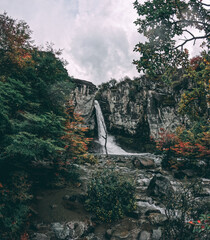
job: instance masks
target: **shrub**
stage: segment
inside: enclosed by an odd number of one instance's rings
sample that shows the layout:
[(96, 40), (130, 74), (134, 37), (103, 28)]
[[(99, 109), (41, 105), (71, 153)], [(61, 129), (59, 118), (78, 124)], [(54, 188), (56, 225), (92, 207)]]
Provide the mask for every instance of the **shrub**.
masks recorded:
[(88, 186), (87, 198), (85, 203), (88, 211), (95, 213), (96, 217), (99, 221), (108, 222), (112, 222), (121, 218), (125, 215), (132, 211), (136, 209), (135, 196), (135, 188), (132, 182), (124, 177), (120, 176), (115, 170), (106, 169), (105, 170), (97, 172), (92, 178)]
[(89, 164), (93, 165), (98, 163), (98, 158), (92, 154), (86, 153), (82, 155), (80, 157), (79, 155), (76, 162), (80, 163), (81, 164), (89, 163)]
[(179, 240), (185, 239), (183, 240), (208, 239), (207, 235), (209, 230), (209, 222), (205, 222), (199, 217), (207, 215), (204, 213), (208, 213), (209, 210), (203, 198), (202, 200), (202, 185), (199, 181), (195, 179), (195, 180), (188, 184), (181, 184), (180, 189), (173, 194), (169, 195), (164, 199), (166, 208), (165, 212), (167, 219), (163, 227), (162, 240), (175, 239)]
[(185, 159), (185, 168), (189, 165), (196, 166), (197, 160), (202, 158), (208, 160), (210, 155), (209, 145), (210, 139), (209, 129), (205, 126), (201, 126), (204, 131), (198, 130), (195, 126), (188, 130), (183, 126), (177, 128), (177, 134), (170, 133), (163, 129), (160, 129), (159, 138), (156, 142), (156, 147), (159, 153), (163, 153), (164, 156), (162, 162), (162, 168), (174, 169), (172, 168), (178, 169), (184, 165), (175, 160), (175, 157), (180, 157)]
[(29, 211), (28, 202), (32, 197), (30, 194), (30, 188), (31, 186), (28, 180), (28, 177), (26, 173), (19, 171), (17, 171), (8, 176), (7, 183), (5, 184), (0, 183), (0, 227), (1, 225), (0, 232), (0, 239), (6, 239), (4, 240), (15, 239), (19, 239), (19, 234), (23, 229), (25, 223), (30, 215)]

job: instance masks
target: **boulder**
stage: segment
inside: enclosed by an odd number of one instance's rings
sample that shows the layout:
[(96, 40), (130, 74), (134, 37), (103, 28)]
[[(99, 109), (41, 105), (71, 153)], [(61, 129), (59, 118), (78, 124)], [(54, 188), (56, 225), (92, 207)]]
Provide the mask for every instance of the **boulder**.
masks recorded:
[(135, 211), (138, 211), (140, 217), (142, 215), (148, 216), (152, 213), (156, 213), (160, 214), (160, 213), (164, 214), (165, 210), (164, 209), (159, 207), (154, 204), (151, 204), (147, 202), (139, 201), (137, 203), (137, 210)]
[(69, 228), (71, 232), (72, 233), (70, 237), (73, 237), (71, 238), (76, 239), (84, 235), (85, 235), (85, 236), (94, 231), (94, 229), (91, 222), (86, 222), (88, 223), (77, 221), (73, 222), (70, 222), (66, 224)]
[(34, 233), (34, 234), (31, 239), (32, 240), (51, 240), (49, 239), (51, 238), (46, 235), (42, 233)]
[[(53, 223), (52, 225), (52, 229), (54, 232), (58, 240), (66, 239), (78, 239), (83, 236), (86, 236), (92, 232), (93, 232), (93, 228), (92, 223), (88, 223), (77, 221), (73, 221), (65, 224), (57, 223)], [(90, 239), (94, 239), (92, 236)]]
[(117, 240), (120, 239), (118, 240), (123, 239), (131, 239), (130, 234), (131, 233), (127, 230), (122, 231), (122, 229), (119, 229), (115, 231), (114, 232), (111, 237), (111, 240)]
[(72, 235), (68, 226), (57, 222), (58, 223), (53, 223), (52, 226), (52, 230), (54, 231), (55, 235), (57, 238), (57, 239), (62, 240), (66, 239), (68, 236)]
[(153, 213), (149, 214), (148, 218), (149, 222), (153, 225), (162, 225), (167, 219), (167, 218), (164, 214), (156, 213)]
[(140, 235), (138, 240), (150, 240), (150, 236), (151, 234), (150, 233), (146, 231), (142, 231), (140, 234)]
[(118, 223), (113, 225), (112, 228), (108, 229), (106, 232), (106, 238), (112, 240), (136, 240), (139, 234), (139, 232), (138, 221), (135, 220), (131, 218), (125, 218), (121, 220)]
[(152, 233), (152, 240), (160, 240), (162, 235), (162, 232), (160, 228), (156, 229), (154, 229)]
[(174, 192), (173, 188), (169, 180), (165, 177), (160, 174), (158, 174), (154, 176), (150, 182), (149, 187), (148, 185), (147, 191), (149, 195), (149, 196), (153, 196), (158, 197), (167, 196), (169, 194), (175, 193)]
[(97, 236), (96, 237), (94, 233), (92, 233), (85, 237), (86, 240), (100, 240)]
[(155, 164), (154, 159), (147, 157), (143, 157), (139, 158), (135, 158), (133, 162), (134, 166), (137, 168), (141, 169), (150, 168), (154, 168), (155, 166)]

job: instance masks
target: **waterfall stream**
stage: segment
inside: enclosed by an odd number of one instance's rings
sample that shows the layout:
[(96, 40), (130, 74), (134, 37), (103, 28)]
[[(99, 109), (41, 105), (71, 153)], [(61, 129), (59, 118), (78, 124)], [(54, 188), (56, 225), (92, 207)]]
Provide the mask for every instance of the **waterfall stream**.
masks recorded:
[(102, 147), (103, 151), (103, 153), (106, 153), (105, 146), (105, 142), (107, 139), (107, 145), (106, 143), (107, 149), (108, 154), (115, 154), (124, 155), (128, 154), (127, 152), (122, 149), (122, 148), (117, 145), (114, 139), (114, 137), (107, 133), (106, 125), (104, 119), (101, 109), (101, 108), (97, 100), (95, 100), (95, 105), (97, 122), (98, 126), (98, 136), (99, 142)]

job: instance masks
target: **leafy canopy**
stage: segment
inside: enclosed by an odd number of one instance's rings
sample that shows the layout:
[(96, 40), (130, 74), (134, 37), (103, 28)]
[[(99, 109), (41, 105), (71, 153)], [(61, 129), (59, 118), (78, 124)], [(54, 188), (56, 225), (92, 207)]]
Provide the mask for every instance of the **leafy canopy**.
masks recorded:
[[(145, 42), (141, 42), (136, 45), (134, 51), (139, 52), (140, 54), (140, 59), (133, 62), (137, 65), (138, 71), (146, 71), (149, 75), (156, 76), (167, 72), (170, 73), (176, 68), (181, 66), (182, 67), (186, 65), (186, 61), (188, 54), (187, 50), (183, 51), (183, 46), (187, 43), (201, 39), (205, 40), (207, 47), (209, 47), (210, 39), (210, 27), (209, 23), (210, 19), (209, 10), (210, 4), (206, 4), (199, 0), (148, 0), (141, 4), (136, 0), (134, 3), (134, 7), (140, 17), (134, 22), (138, 27), (139, 33), (144, 35), (146, 38)], [(179, 41), (180, 37), (184, 40)]]

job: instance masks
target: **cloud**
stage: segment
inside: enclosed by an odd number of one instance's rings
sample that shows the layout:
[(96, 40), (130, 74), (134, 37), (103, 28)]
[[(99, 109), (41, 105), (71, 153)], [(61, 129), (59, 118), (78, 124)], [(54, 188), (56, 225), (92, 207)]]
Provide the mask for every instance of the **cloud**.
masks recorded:
[[(63, 57), (69, 64), (67, 67), (69, 74), (75, 77), (91, 81), (96, 84), (110, 80), (112, 78), (120, 79), (126, 75), (131, 77), (139, 75), (135, 67), (132, 63), (133, 59), (138, 59), (138, 54), (133, 52), (133, 48), (139, 41), (145, 39), (137, 32), (137, 28), (133, 23), (138, 17), (136, 11), (133, 7), (133, 0), (55, 0), (0, 0), (0, 9), (7, 12), (11, 17), (25, 20), (29, 25), (33, 31), (32, 37), (37, 45), (43, 45), (47, 42), (53, 42), (56, 49), (63, 49)], [(187, 47), (190, 51), (190, 56), (196, 55), (199, 51), (198, 47), (187, 43)]]
[(11, 17), (25, 20), (29, 25), (33, 32), (33, 37), (37, 45), (43, 45), (47, 42), (53, 42), (56, 49), (63, 49), (63, 58), (69, 62), (67, 68), (70, 74), (77, 78), (85, 79), (91, 81), (96, 84), (109, 80), (113, 77), (119, 79), (127, 75), (131, 77), (139, 76), (132, 62), (134, 58), (137, 58), (133, 52), (134, 45), (139, 41), (139, 35), (133, 22), (137, 17), (135, 10), (133, 8), (133, 0), (124, 1), (120, 0), (52, 0), (0, 0), (0, 9), (7, 12)]

